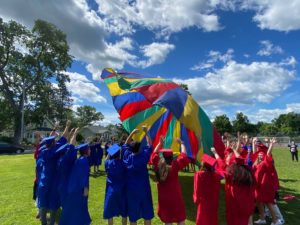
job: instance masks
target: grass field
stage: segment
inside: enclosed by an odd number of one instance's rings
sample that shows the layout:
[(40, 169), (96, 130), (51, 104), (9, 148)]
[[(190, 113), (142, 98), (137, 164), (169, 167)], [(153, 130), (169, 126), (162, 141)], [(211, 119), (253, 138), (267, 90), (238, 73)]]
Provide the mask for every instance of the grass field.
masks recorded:
[[(22, 155), (0, 155), (0, 225), (17, 225), (40, 224), (35, 218), (37, 210), (32, 199), (32, 187), (34, 176), (34, 160), (32, 154), (26, 154)], [(296, 196), (298, 199), (287, 202), (280, 200), (279, 205), (284, 216), (287, 225), (300, 225), (300, 163), (292, 162), (289, 151), (280, 149), (274, 149), (274, 156), (279, 175), (281, 187), (280, 194), (281, 197), (287, 194)], [(105, 174), (103, 173), (97, 177), (90, 177), (89, 211), (93, 221), (92, 224), (97, 225), (108, 223), (102, 219), (103, 207), (105, 188)], [(186, 204), (187, 219), (186, 224), (189, 225), (195, 224), (196, 213), (196, 209), (192, 201), (193, 183), (193, 173), (183, 172), (179, 175)], [(219, 225), (225, 225), (224, 191), (223, 190), (220, 194)], [(156, 212), (157, 196), (156, 184), (151, 181), (152, 193), (155, 210)], [(153, 219), (153, 224), (161, 224), (157, 216)], [(121, 224), (119, 219), (115, 219), (116, 224)], [(144, 224), (140, 220), (138, 224)]]

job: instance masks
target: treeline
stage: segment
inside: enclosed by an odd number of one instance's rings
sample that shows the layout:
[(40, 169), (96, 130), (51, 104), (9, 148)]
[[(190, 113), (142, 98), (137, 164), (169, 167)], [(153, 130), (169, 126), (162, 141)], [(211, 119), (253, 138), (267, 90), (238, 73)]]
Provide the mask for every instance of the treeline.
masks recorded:
[(224, 113), (224, 115), (216, 116), (213, 122), (214, 125), (221, 135), (227, 132), (234, 132), (234, 133), (238, 131), (242, 132), (246, 132), (253, 135), (272, 136), (291, 136), (291, 137), (300, 135), (300, 114), (295, 113), (291, 112), (287, 114), (282, 114), (276, 118), (275, 118), (269, 123), (263, 122), (259, 122), (255, 124), (251, 123), (246, 115), (240, 112), (236, 114), (235, 119), (231, 121)]

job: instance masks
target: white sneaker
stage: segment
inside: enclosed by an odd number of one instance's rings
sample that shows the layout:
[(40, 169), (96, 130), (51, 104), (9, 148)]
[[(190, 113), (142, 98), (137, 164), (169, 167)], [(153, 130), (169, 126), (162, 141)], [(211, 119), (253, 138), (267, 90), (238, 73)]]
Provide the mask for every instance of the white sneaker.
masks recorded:
[[(264, 219), (265, 220), (259, 219), (258, 220), (253, 222), (256, 224), (266, 224), (266, 220)], [(273, 224), (272, 223), (272, 225), (273, 225)]]
[(282, 225), (281, 221), (278, 219), (275, 223), (271, 223), (271, 225)]
[(279, 219), (281, 225), (285, 224), (285, 220), (283, 219)]

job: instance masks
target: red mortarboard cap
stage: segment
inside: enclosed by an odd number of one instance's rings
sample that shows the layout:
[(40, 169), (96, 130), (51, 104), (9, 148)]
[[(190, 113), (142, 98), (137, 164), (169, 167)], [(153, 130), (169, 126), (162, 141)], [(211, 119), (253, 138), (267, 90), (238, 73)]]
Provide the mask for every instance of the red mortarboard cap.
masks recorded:
[(236, 157), (235, 160), (236, 164), (243, 165), (245, 164), (245, 158), (244, 158), (240, 156), (241, 157)]
[(204, 154), (202, 157), (202, 161), (203, 163), (208, 165), (212, 167), (214, 167), (214, 166), (216, 163), (216, 159), (212, 157), (207, 154)]
[(264, 151), (266, 153), (268, 151), (268, 147), (261, 143), (256, 145), (257, 151)]
[(164, 154), (162, 155), (166, 156), (164, 157), (173, 156), (173, 152), (172, 149), (161, 149), (160, 152)]

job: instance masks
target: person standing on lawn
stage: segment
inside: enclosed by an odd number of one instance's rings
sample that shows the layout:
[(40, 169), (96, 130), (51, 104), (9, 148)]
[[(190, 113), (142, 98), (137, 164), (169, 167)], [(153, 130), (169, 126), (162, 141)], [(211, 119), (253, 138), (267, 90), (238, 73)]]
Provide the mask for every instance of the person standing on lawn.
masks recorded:
[(154, 216), (152, 197), (149, 176), (147, 168), (147, 164), (150, 158), (152, 151), (151, 147), (152, 143), (150, 136), (149, 136), (147, 127), (143, 126), (142, 128), (146, 138), (146, 145), (140, 149), (141, 143), (137, 142), (131, 142), (132, 136), (140, 131), (138, 129), (134, 129), (131, 134), (127, 138), (125, 143), (122, 147), (123, 155), (123, 162), (126, 168), (127, 178), (126, 194), (127, 198), (128, 215), (131, 225), (136, 225), (138, 220), (142, 218), (145, 225), (151, 225), (151, 221)]
[(186, 167), (190, 162), (189, 158), (187, 156), (186, 152), (186, 148), (184, 144), (181, 139), (177, 139), (178, 144), (181, 146), (181, 154), (175, 159), (173, 159), (173, 153), (172, 149), (161, 149), (164, 142), (163, 137), (160, 137), (159, 143), (156, 146), (152, 160), (157, 179), (158, 199), (158, 215), (161, 221), (167, 225), (169, 224), (176, 223), (179, 225), (184, 225), (186, 217), (184, 200), (182, 194), (178, 176), (179, 171)]
[(292, 157), (292, 161), (294, 161), (294, 158), (298, 163), (298, 148), (297, 150), (298, 144), (297, 146), (293, 140), (288, 146), (290, 149), (290, 150)]
[[(200, 171), (196, 172), (194, 178), (194, 191), (193, 196), (194, 202), (197, 206), (197, 214), (196, 225), (218, 225), (218, 217), (219, 195), (221, 186), (220, 181), (222, 177), (215, 171), (216, 159), (206, 154), (204, 154), (202, 158), (202, 165)], [(217, 154), (215, 149), (211, 148), (212, 153)]]
[(122, 161), (122, 153), (121, 148), (118, 144), (114, 144), (107, 150), (108, 154), (105, 161), (105, 169), (107, 174), (105, 195), (104, 206), (103, 218), (108, 220), (108, 225), (113, 225), (113, 217), (122, 216), (122, 225), (127, 225), (127, 214), (126, 187), (126, 169)]
[(80, 152), (80, 156), (75, 162), (72, 168), (68, 184), (68, 191), (64, 206), (62, 212), (59, 224), (62, 225), (89, 225), (91, 222), (91, 220), (88, 209), (88, 204), (89, 182), (89, 168), (90, 170), (89, 161), (90, 149), (88, 144), (82, 144), (74, 148)]
[(56, 213), (57, 209), (60, 207), (59, 196), (57, 188), (57, 184), (55, 181), (57, 170), (57, 159), (56, 150), (63, 145), (67, 143), (67, 139), (69, 134), (69, 129), (72, 122), (68, 121), (67, 122), (65, 129), (61, 138), (56, 142), (55, 140), (55, 136), (51, 136), (43, 139), (41, 145), (45, 145), (45, 147), (42, 146), (38, 155), (38, 158), (42, 159), (43, 165), (42, 170), (40, 176), (38, 190), (38, 204), (41, 223), (43, 225), (47, 225), (47, 219), (46, 215), (48, 210), (50, 211), (50, 225), (54, 225), (55, 221)]

